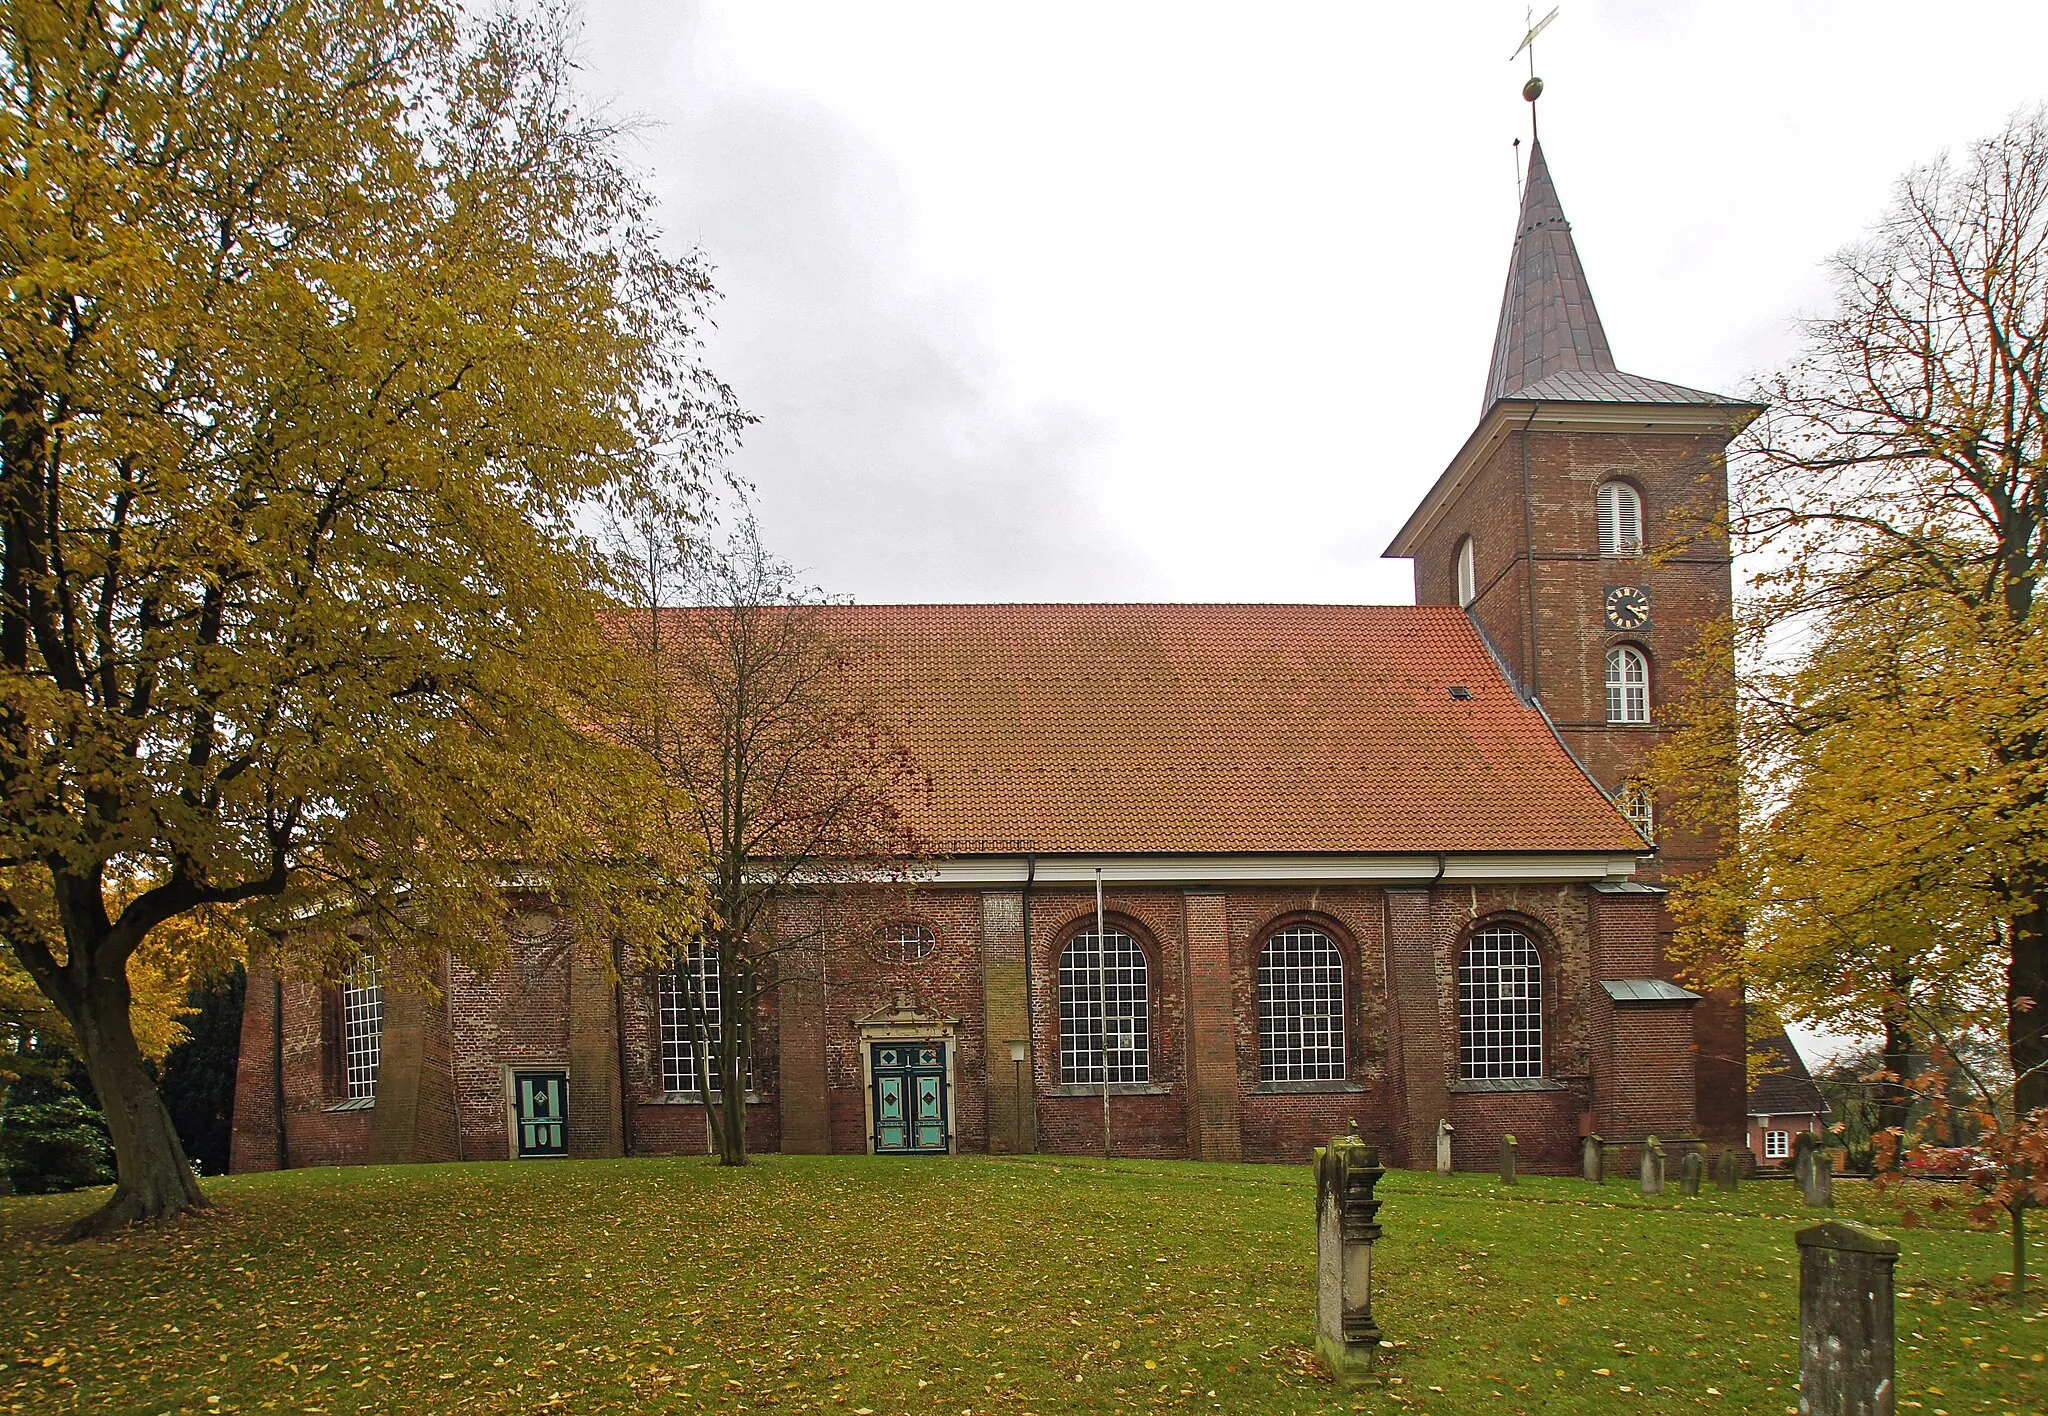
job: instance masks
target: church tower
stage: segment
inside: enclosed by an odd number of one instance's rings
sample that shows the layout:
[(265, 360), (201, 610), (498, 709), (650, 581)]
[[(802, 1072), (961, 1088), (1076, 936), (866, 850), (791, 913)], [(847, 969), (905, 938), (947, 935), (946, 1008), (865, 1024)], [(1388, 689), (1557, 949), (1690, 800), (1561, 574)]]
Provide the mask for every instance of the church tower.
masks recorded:
[[(1527, 701), (1540, 707), (1571, 754), (1646, 837), (1637, 893), (1713, 860), (1719, 842), (1665, 829), (1638, 778), (1645, 760), (1690, 690), (1685, 668), (1704, 628), (1728, 617), (1733, 598), (1726, 530), (1726, 444), (1761, 411), (1758, 405), (1620, 371), (1609, 346), (1540, 142), (1531, 153), (1480, 419), (1466, 442), (1388, 548), (1387, 556), (1413, 558), (1417, 604), (1463, 606)], [(1712, 1139), (1735, 1138), (1744, 1127), (1744, 1042), (1739, 998), (1708, 995), (1693, 1005), (1698, 1129)], [(1669, 921), (1660, 905), (1635, 900), (1654, 934), (1661, 977), (1671, 978)]]

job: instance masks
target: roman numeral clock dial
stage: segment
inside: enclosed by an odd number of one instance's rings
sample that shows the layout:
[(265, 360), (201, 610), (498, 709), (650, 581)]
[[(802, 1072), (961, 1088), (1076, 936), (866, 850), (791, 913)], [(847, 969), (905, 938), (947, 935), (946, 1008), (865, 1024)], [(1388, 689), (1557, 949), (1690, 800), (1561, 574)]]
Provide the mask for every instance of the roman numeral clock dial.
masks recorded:
[(1605, 588), (1603, 604), (1606, 624), (1612, 629), (1622, 631), (1637, 631), (1647, 626), (1650, 618), (1650, 597), (1647, 588), (1633, 585), (1612, 585)]

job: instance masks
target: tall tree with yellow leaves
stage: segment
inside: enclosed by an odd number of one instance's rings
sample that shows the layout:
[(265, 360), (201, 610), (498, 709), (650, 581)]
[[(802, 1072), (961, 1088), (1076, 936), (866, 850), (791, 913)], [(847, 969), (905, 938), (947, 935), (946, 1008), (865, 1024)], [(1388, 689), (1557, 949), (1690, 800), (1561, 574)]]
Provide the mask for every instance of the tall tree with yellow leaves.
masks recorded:
[(579, 102), (559, 16), (468, 20), (454, 0), (5, 0), (0, 83), (0, 937), (68, 1023), (108, 1115), (120, 1179), (83, 1233), (203, 1204), (133, 1032), (131, 966), (195, 911), (262, 907), (274, 925), (345, 916), (347, 948), (397, 955), (440, 946), (487, 958), (509, 863), (573, 892), (634, 850), (631, 809), (607, 810), (605, 795), (644, 788), (631, 759), (581, 729), (600, 718), (581, 694), (617, 661), (595, 629), (604, 571), (576, 516), (654, 470), (686, 477), (711, 464), (739, 421), (730, 396), (702, 367), (694, 337), (710, 289), (701, 263), (664, 254), (612, 126)]
[(2021, 114), (1959, 162), (1944, 160), (1907, 175), (1881, 224), (1834, 260), (1835, 310), (1807, 327), (1807, 353), (1762, 391), (1772, 406), (1735, 447), (1731, 532), (1756, 571), (1734, 625), (1706, 657), (1705, 672), (1732, 675), (1731, 693), (1696, 695), (1697, 712), (1661, 753), (1655, 770), (1677, 813), (1739, 842), (1717, 869), (1674, 887), (1682, 943), (1702, 974), (1740, 980), (1789, 1017), (1884, 1034), (1890, 1082), (1884, 1124), (1903, 1124), (1907, 1053), (1952, 1050), (1959, 1030), (1980, 1029), (2002, 1039), (2011, 1077), (1995, 1186), (2017, 1225), (2026, 1202), (2048, 1200), (2048, 1182), (2031, 1163), (2048, 1108), (2048, 606), (2041, 589), (2048, 562), (2048, 116)]

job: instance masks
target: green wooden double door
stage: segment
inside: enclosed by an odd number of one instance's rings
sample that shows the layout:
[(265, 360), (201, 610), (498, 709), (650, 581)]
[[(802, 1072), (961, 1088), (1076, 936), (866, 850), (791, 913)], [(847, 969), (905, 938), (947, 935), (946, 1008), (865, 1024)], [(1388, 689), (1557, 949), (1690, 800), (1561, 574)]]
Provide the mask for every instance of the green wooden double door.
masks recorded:
[(878, 1154), (942, 1154), (950, 1151), (950, 1098), (948, 1092), (946, 1042), (935, 1040), (870, 1042), (870, 1107), (873, 1151)]

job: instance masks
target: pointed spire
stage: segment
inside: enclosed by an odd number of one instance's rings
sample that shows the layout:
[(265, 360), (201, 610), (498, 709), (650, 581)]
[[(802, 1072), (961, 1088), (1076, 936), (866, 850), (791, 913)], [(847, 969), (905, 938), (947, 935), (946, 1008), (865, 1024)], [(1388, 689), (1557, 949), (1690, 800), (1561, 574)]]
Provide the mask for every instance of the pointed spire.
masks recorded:
[(1561, 372), (1613, 373), (1617, 370), (1539, 142), (1532, 145), (1520, 215), (1487, 385), (1486, 406)]

